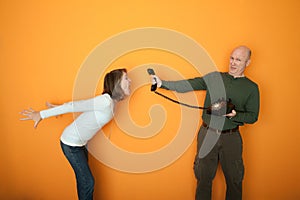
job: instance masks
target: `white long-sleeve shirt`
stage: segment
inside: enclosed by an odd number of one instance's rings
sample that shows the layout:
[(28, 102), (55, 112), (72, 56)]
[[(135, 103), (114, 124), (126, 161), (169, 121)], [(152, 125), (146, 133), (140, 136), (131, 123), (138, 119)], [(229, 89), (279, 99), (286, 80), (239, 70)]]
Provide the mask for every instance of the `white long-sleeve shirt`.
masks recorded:
[(70, 102), (56, 107), (45, 110), (39, 111), (42, 119), (67, 113), (76, 112), (82, 112), (70, 125), (65, 128), (60, 138), (63, 143), (70, 146), (84, 146), (101, 128), (113, 118), (114, 103), (109, 94), (103, 94), (90, 99)]

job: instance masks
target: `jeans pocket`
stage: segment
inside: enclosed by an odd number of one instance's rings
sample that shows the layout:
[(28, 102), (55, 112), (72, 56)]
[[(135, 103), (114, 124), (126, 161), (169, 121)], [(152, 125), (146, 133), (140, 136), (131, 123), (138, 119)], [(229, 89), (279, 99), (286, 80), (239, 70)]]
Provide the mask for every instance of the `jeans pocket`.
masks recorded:
[(81, 151), (81, 147), (76, 147), (70, 146), (68, 149), (70, 153), (76, 153), (80, 151)]

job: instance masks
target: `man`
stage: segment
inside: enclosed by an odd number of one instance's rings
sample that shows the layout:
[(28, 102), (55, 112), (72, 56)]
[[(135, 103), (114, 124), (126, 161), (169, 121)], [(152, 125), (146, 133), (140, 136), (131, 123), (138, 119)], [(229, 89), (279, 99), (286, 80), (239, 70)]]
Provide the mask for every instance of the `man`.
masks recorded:
[(227, 73), (212, 72), (204, 76), (186, 80), (174, 81), (163, 81), (153, 74), (152, 81), (156, 81), (158, 87), (169, 90), (173, 90), (177, 92), (186, 92), (194, 90), (207, 90), (206, 94), (204, 107), (208, 107), (217, 100), (224, 98), (231, 101), (236, 107), (231, 112), (220, 116), (216, 116), (209, 114), (204, 110), (202, 116), (203, 123), (198, 134), (198, 150), (194, 165), (194, 171), (197, 179), (196, 200), (202, 200), (211, 199), (212, 183), (216, 173), (218, 162), (220, 162), (226, 181), (227, 188), (226, 193), (226, 200), (237, 200), (242, 199), (242, 182), (244, 174), (244, 166), (242, 156), (242, 139), (239, 130), (239, 126), (246, 124), (251, 124), (257, 121), (259, 112), (259, 90), (257, 84), (253, 82), (244, 75), (245, 68), (250, 64), (251, 50), (245, 46), (238, 46), (231, 53), (229, 65), (229, 69)]

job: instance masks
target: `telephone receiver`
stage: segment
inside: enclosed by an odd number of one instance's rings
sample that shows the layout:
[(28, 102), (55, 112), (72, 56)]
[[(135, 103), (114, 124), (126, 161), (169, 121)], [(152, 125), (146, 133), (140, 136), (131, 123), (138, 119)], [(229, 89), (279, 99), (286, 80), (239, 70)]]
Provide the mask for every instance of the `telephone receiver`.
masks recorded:
[[(154, 78), (155, 82), (155, 83), (151, 85), (151, 91), (155, 91), (157, 88), (156, 78)], [(153, 69), (152, 68), (148, 68), (147, 71), (149, 75), (155, 75), (155, 73)]]

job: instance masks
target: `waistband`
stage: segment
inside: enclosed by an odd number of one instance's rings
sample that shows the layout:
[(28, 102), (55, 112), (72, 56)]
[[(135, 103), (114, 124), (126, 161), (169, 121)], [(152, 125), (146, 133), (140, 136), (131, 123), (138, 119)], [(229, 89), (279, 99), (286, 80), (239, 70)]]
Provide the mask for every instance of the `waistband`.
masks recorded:
[(224, 134), (228, 133), (237, 132), (239, 130), (239, 126), (236, 127), (232, 129), (220, 130), (209, 127), (206, 123), (203, 122), (202, 125), (204, 127), (213, 131), (214, 131), (218, 133)]

